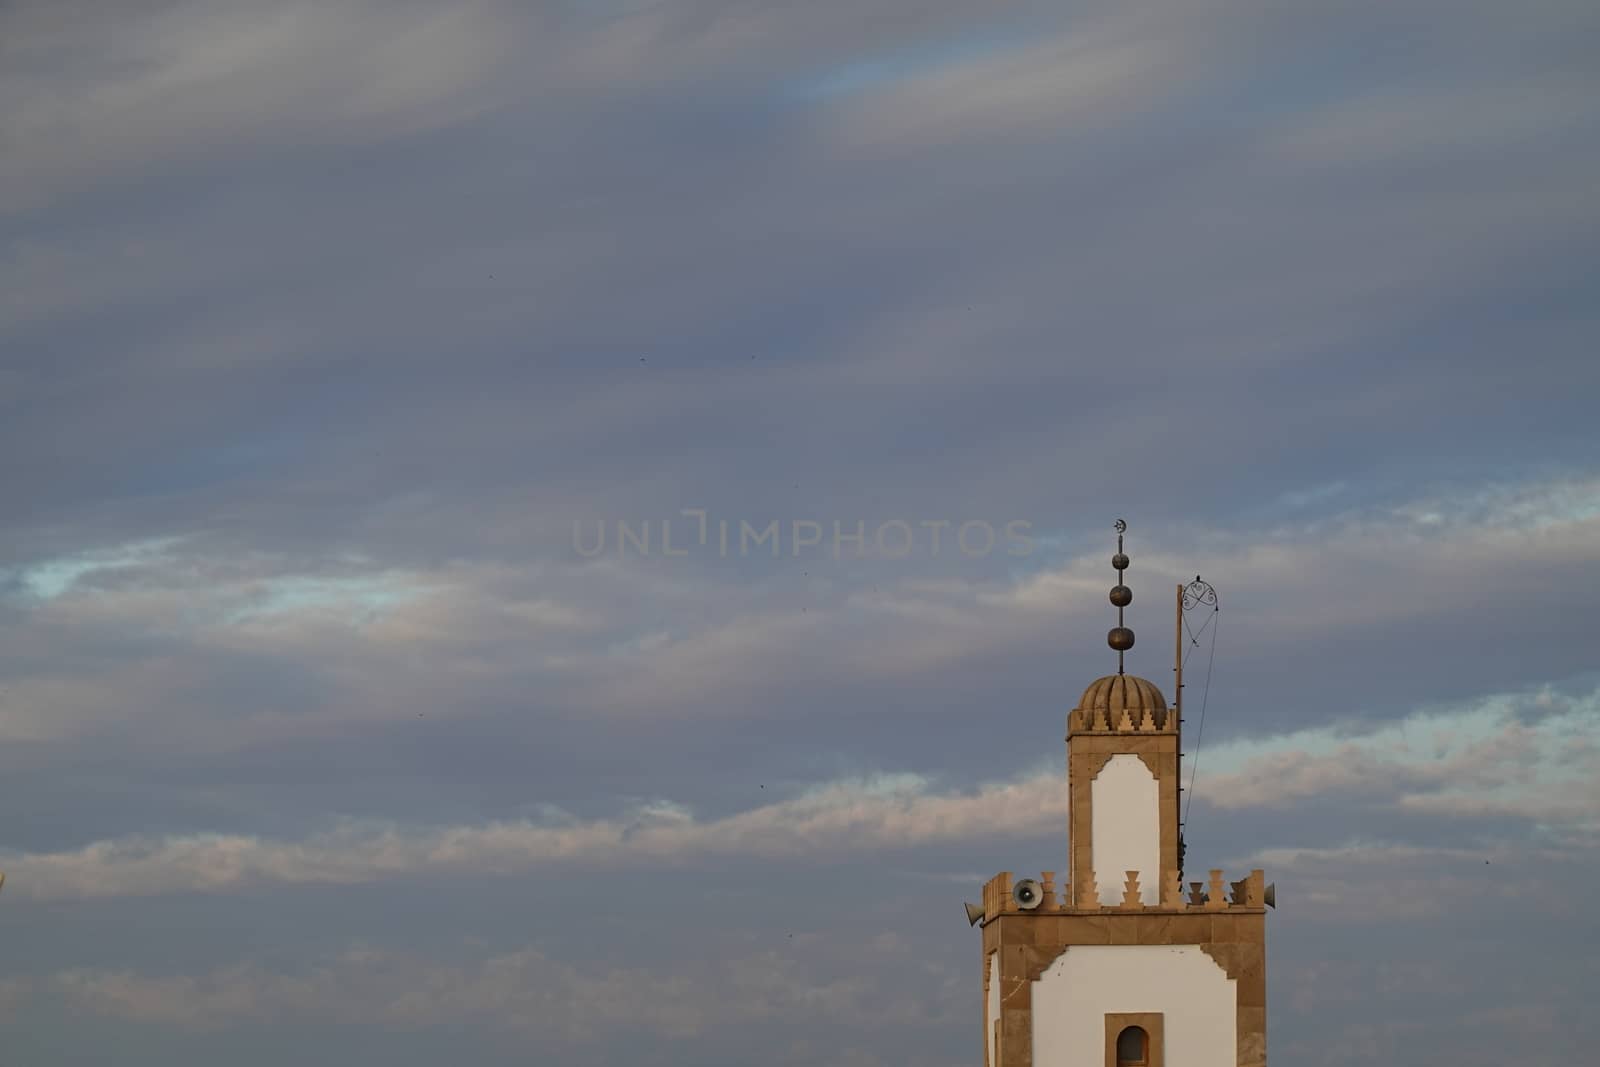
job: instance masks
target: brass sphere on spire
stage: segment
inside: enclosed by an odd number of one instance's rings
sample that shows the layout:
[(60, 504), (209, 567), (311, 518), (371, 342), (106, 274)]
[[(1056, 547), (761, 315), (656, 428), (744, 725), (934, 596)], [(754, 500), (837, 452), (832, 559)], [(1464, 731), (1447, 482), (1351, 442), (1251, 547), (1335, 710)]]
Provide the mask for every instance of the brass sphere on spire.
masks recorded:
[(1123, 654), (1134, 646), (1135, 640), (1133, 631), (1124, 625), (1123, 610), (1132, 600), (1132, 590), (1124, 584), (1123, 573), (1131, 563), (1123, 548), (1123, 537), (1128, 526), (1124, 520), (1118, 519), (1114, 525), (1117, 532), (1117, 550), (1111, 561), (1113, 567), (1117, 572), (1117, 583), (1109, 593), (1110, 602), (1118, 609), (1117, 626), (1108, 631), (1107, 642), (1110, 648), (1118, 653), (1118, 676), (1123, 675)]

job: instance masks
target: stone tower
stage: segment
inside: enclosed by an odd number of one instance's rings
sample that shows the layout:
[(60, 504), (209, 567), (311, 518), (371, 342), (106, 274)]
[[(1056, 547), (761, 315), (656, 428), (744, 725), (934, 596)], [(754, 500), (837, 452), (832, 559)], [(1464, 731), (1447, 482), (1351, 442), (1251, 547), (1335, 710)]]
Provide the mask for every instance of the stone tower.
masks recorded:
[(1120, 617), (1108, 640), (1119, 653), (1119, 672), (1092, 682), (1066, 718), (1070, 860), (1065, 884), (1047, 870), (1034, 879), (1000, 873), (984, 886), (981, 905), (968, 905), (969, 919), (982, 926), (985, 1067), (1265, 1067), (1265, 913), (1273, 895), (1258, 869), (1231, 883), (1216, 868), (1184, 890), (1179, 829), (1180, 717), (1152, 682), (1121, 673), (1121, 653), (1132, 646), (1133, 633), (1121, 626), (1121, 608), (1132, 600), (1119, 575), (1129, 566), (1119, 538), (1118, 585), (1111, 595)]

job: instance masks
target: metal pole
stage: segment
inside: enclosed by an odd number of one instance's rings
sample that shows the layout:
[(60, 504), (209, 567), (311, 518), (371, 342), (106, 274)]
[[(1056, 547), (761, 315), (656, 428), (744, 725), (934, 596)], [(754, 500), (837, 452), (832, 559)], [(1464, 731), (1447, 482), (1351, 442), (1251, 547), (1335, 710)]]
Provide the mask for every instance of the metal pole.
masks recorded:
[(1181, 882), (1183, 875), (1184, 848), (1182, 838), (1183, 789), (1182, 784), (1182, 713), (1183, 691), (1183, 633), (1184, 583), (1178, 583), (1176, 587), (1175, 614), (1175, 679), (1174, 712), (1176, 717), (1177, 749), (1177, 777), (1175, 823), (1178, 839), (1178, 853), (1177, 862)]
[(1183, 663), (1183, 642), (1182, 638), (1183, 618), (1183, 603), (1184, 587), (1181, 582), (1176, 587), (1175, 644), (1175, 704), (1178, 728), (1181, 742), (1181, 728), (1182, 718), (1181, 714), (1183, 685), (1182, 681)]

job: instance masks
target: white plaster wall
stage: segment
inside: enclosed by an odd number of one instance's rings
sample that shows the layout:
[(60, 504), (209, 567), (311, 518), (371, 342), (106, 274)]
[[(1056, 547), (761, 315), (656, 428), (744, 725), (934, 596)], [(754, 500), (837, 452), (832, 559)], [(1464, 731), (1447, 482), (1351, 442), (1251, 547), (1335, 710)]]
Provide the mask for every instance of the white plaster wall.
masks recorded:
[(1237, 982), (1197, 946), (1072, 946), (1045, 971), (1032, 987), (1033, 1067), (1105, 1067), (1105, 1014), (1125, 1012), (1162, 1012), (1166, 1067), (1235, 1067), (1237, 1054), (1236, 1015)]
[(1100, 899), (1103, 904), (1119, 905), (1124, 894), (1125, 871), (1140, 871), (1141, 900), (1149, 906), (1160, 903), (1160, 832), (1158, 783), (1144, 762), (1134, 754), (1119, 754), (1112, 756), (1091, 785), (1092, 823), (1092, 861)]
[(986, 1061), (991, 1067), (998, 1062), (998, 1043), (996, 1036), (995, 1024), (1000, 1016), (1001, 994), (999, 968), (1000, 958), (998, 952), (992, 952), (989, 957), (989, 975), (985, 1022), (985, 1042), (988, 1048), (988, 1057)]

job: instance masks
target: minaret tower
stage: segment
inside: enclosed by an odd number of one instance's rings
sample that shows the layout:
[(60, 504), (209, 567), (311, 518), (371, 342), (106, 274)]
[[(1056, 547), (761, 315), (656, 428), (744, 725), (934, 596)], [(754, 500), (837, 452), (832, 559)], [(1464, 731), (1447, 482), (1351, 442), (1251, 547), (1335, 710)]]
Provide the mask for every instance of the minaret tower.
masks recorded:
[(1111, 560), (1117, 580), (1108, 597), (1118, 612), (1118, 625), (1109, 631), (1106, 642), (1118, 655), (1118, 671), (1091, 683), (1067, 718), (1069, 803), (1070, 883), (1076, 887), (1075, 903), (1096, 900), (1109, 907), (1122, 899), (1121, 871), (1136, 870), (1141, 873), (1140, 900), (1147, 905), (1159, 904), (1161, 887), (1179, 876), (1179, 722), (1155, 684), (1124, 672), (1124, 656), (1134, 646), (1135, 633), (1124, 625), (1124, 610), (1132, 601), (1132, 592), (1124, 580), (1131, 561), (1123, 550), (1124, 521), (1118, 520), (1118, 548)]
[[(1133, 598), (1125, 579), (1130, 562), (1122, 543), (1127, 524), (1118, 519), (1118, 545), (1111, 562), (1118, 578), (1109, 596), (1119, 615), (1106, 640), (1118, 656), (1118, 671), (1092, 682), (1067, 716), (1069, 878), (1059, 886), (1052, 871), (1014, 881), (1007, 871), (985, 884), (982, 905), (967, 905), (969, 920), (983, 930), (985, 1067), (1166, 1067), (1169, 1056), (1173, 1067), (1265, 1067), (1265, 913), (1275, 896), (1260, 870), (1229, 883), (1218, 868), (1183, 892), (1179, 820), (1180, 717), (1151, 681), (1126, 674), (1123, 661), (1135, 640), (1123, 617)], [(1183, 591), (1179, 586), (1180, 634)]]

